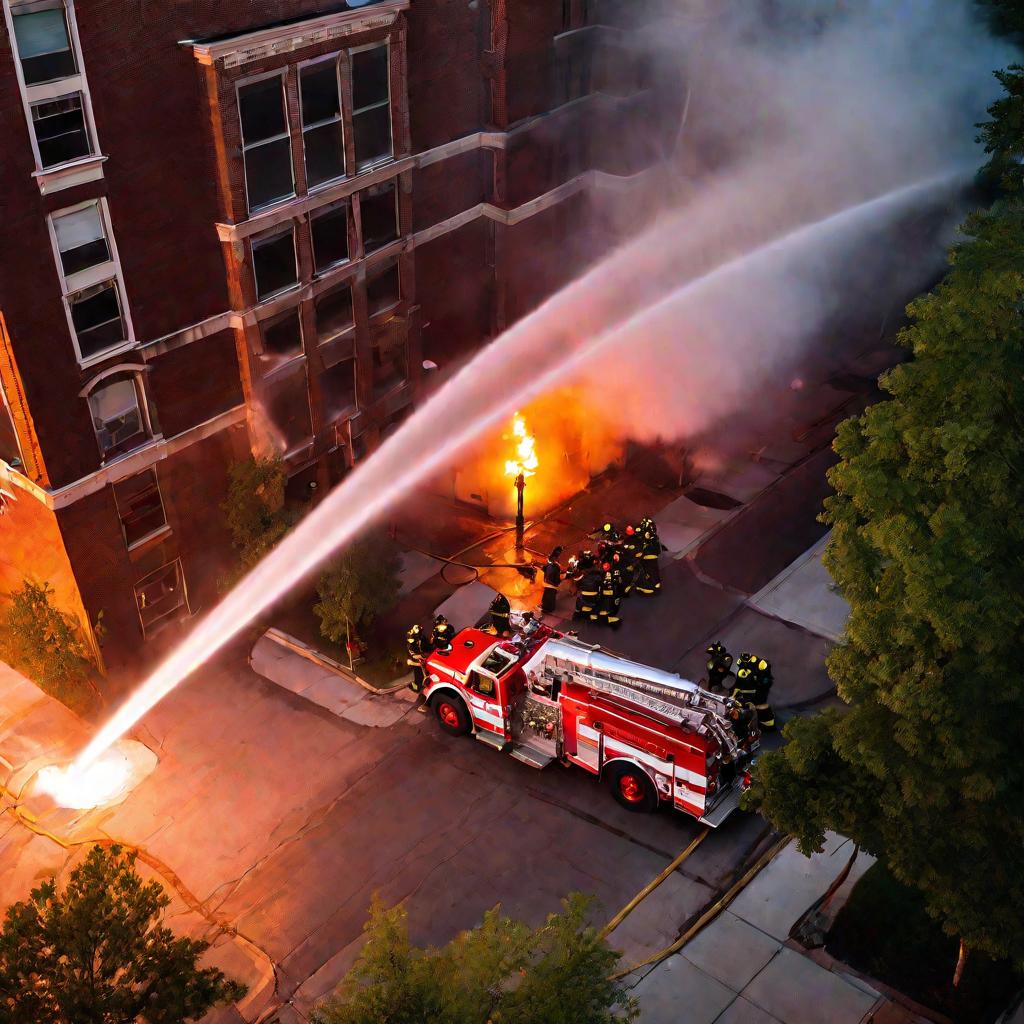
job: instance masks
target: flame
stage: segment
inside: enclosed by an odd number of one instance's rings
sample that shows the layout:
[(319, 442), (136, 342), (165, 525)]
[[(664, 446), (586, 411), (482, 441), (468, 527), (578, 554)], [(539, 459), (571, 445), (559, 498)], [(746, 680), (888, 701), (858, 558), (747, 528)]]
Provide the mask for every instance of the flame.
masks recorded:
[[(521, 474), (525, 478), (533, 477), (539, 467), (539, 460), (536, 450), (536, 438), (527, 432), (524, 418), (518, 412), (514, 415), (511, 439), (514, 440), (516, 457), (505, 462), (505, 474), (514, 478)], [(504, 435), (507, 440), (510, 435)]]

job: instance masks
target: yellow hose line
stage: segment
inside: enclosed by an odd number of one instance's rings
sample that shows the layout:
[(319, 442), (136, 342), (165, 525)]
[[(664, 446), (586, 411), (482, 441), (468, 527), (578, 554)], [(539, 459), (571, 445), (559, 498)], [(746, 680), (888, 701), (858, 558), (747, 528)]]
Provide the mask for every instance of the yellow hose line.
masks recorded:
[(599, 933), (599, 938), (604, 939), (635, 909), (637, 905), (659, 886), (691, 855), (710, 832), (710, 828), (704, 828), (690, 843), (664, 870), (629, 901), (604, 927)]
[(704, 927), (729, 905), (733, 900), (760, 871), (771, 860), (790, 842), (790, 836), (784, 836), (765, 852), (758, 859), (730, 889), (699, 917), (697, 921), (672, 944), (642, 961), (611, 975), (611, 980), (617, 981), (642, 968), (657, 963), (680, 950)]

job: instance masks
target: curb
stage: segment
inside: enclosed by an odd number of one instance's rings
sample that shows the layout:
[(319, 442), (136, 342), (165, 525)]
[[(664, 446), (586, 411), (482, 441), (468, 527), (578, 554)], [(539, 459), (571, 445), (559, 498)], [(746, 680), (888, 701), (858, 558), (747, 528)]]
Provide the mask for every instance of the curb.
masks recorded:
[(262, 635), (267, 639), (348, 680), (357, 684), (373, 695), (389, 695), (407, 687), (408, 683), (405, 676), (398, 682), (385, 687), (377, 687), (365, 680), (352, 670), (344, 666), (305, 643), (275, 627), (271, 627)]

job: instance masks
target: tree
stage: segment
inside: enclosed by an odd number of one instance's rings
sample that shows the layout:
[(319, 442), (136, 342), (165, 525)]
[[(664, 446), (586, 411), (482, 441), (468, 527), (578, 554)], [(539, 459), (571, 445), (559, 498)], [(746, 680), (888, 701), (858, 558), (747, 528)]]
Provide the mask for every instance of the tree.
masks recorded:
[(98, 709), (102, 702), (94, 681), (95, 667), (91, 650), (76, 619), (52, 604), (54, 591), (48, 582), (37, 583), (26, 578), (21, 588), (10, 595), (10, 603), (0, 625), (0, 657), (33, 680), (45, 691), (79, 714), (88, 714)]
[(385, 532), (375, 531), (365, 535), (343, 550), (317, 582), (317, 590), (320, 600), (313, 607), (321, 622), (321, 634), (336, 643), (346, 642), (351, 632), (368, 629), (377, 617), (395, 605), (401, 586), (399, 575), (401, 564), (398, 548)]
[(365, 931), (368, 939), (355, 965), (336, 993), (313, 1011), (312, 1024), (422, 1024), (425, 1020), (442, 1024), (606, 1024), (636, 1020), (639, 1008), (618, 983), (609, 980), (620, 958), (584, 921), (591, 900), (575, 893), (563, 901), (563, 913), (549, 915), (546, 924), (535, 930), (501, 915), (499, 906), (486, 913), (480, 926), (461, 933), (442, 948), (419, 949), (410, 944), (406, 913), (401, 907), (385, 908), (375, 897)]
[(1024, 522), (1019, 511), (1024, 501), (1024, 202), (1014, 198), (968, 222), (968, 238), (952, 251), (952, 270), (935, 291), (909, 306), (912, 323), (900, 337), (916, 357), (882, 377), (890, 399), (841, 425), (834, 447), (841, 459), (829, 476), (836, 495), (827, 499), (825, 518), (834, 528), (825, 563), (852, 608), (844, 635), (828, 659), (829, 672), (849, 709), (790, 723), (785, 748), (760, 759), (754, 800), (774, 824), (796, 835), (805, 854), (820, 847), (826, 829), (838, 830), (883, 859), (896, 879), (921, 891), (928, 910), (965, 948), (1024, 964), (1024, 761), (1020, 756), (1024, 682), (1019, 665), (1024, 632)]
[(977, 141), (983, 143), (986, 153), (990, 154), (990, 159), (984, 170), (984, 176), (998, 187), (1010, 193), (1019, 193), (1024, 182), (1024, 169), (1021, 162), (1024, 157), (1024, 66), (1015, 64), (1004, 70), (995, 71), (995, 75), (1004, 88), (1004, 94), (987, 109), (992, 118), (978, 125), (980, 132)]
[(196, 966), (209, 943), (176, 937), (160, 921), (170, 900), (157, 881), (145, 883), (134, 870), (135, 855), (113, 846), (92, 848), (85, 861), (73, 871), (62, 894), (52, 878), (31, 891), (29, 899), (9, 907), (0, 936), (0, 1024), (176, 1024), (197, 1019), (217, 1003), (235, 1001), (244, 995), (246, 987), (227, 979), (219, 969)]
[(240, 573), (248, 571), (268, 553), (287, 531), (291, 524), (285, 506), (285, 489), (287, 481), (287, 472), (283, 459), (275, 458), (251, 458), (232, 464), (229, 470), (229, 486), (227, 499), (221, 506), (226, 518), (233, 545), (238, 553)]

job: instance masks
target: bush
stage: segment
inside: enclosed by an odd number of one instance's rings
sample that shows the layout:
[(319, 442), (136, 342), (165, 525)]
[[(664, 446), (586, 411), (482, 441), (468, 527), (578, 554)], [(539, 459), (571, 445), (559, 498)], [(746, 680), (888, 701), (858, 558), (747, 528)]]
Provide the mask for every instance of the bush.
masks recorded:
[(268, 553), (287, 531), (291, 524), (285, 505), (285, 489), (287, 482), (287, 472), (284, 462), (278, 457), (268, 458), (250, 458), (233, 464), (229, 470), (229, 485), (227, 499), (222, 505), (234, 547), (239, 557), (238, 578), (248, 571)]
[(39, 583), (26, 579), (20, 589), (12, 593), (10, 604), (0, 622), (0, 658), (35, 682), (46, 692), (77, 713), (86, 716), (97, 711), (103, 702), (95, 683), (96, 670), (91, 651), (76, 619), (52, 604), (53, 590), (47, 582)]

